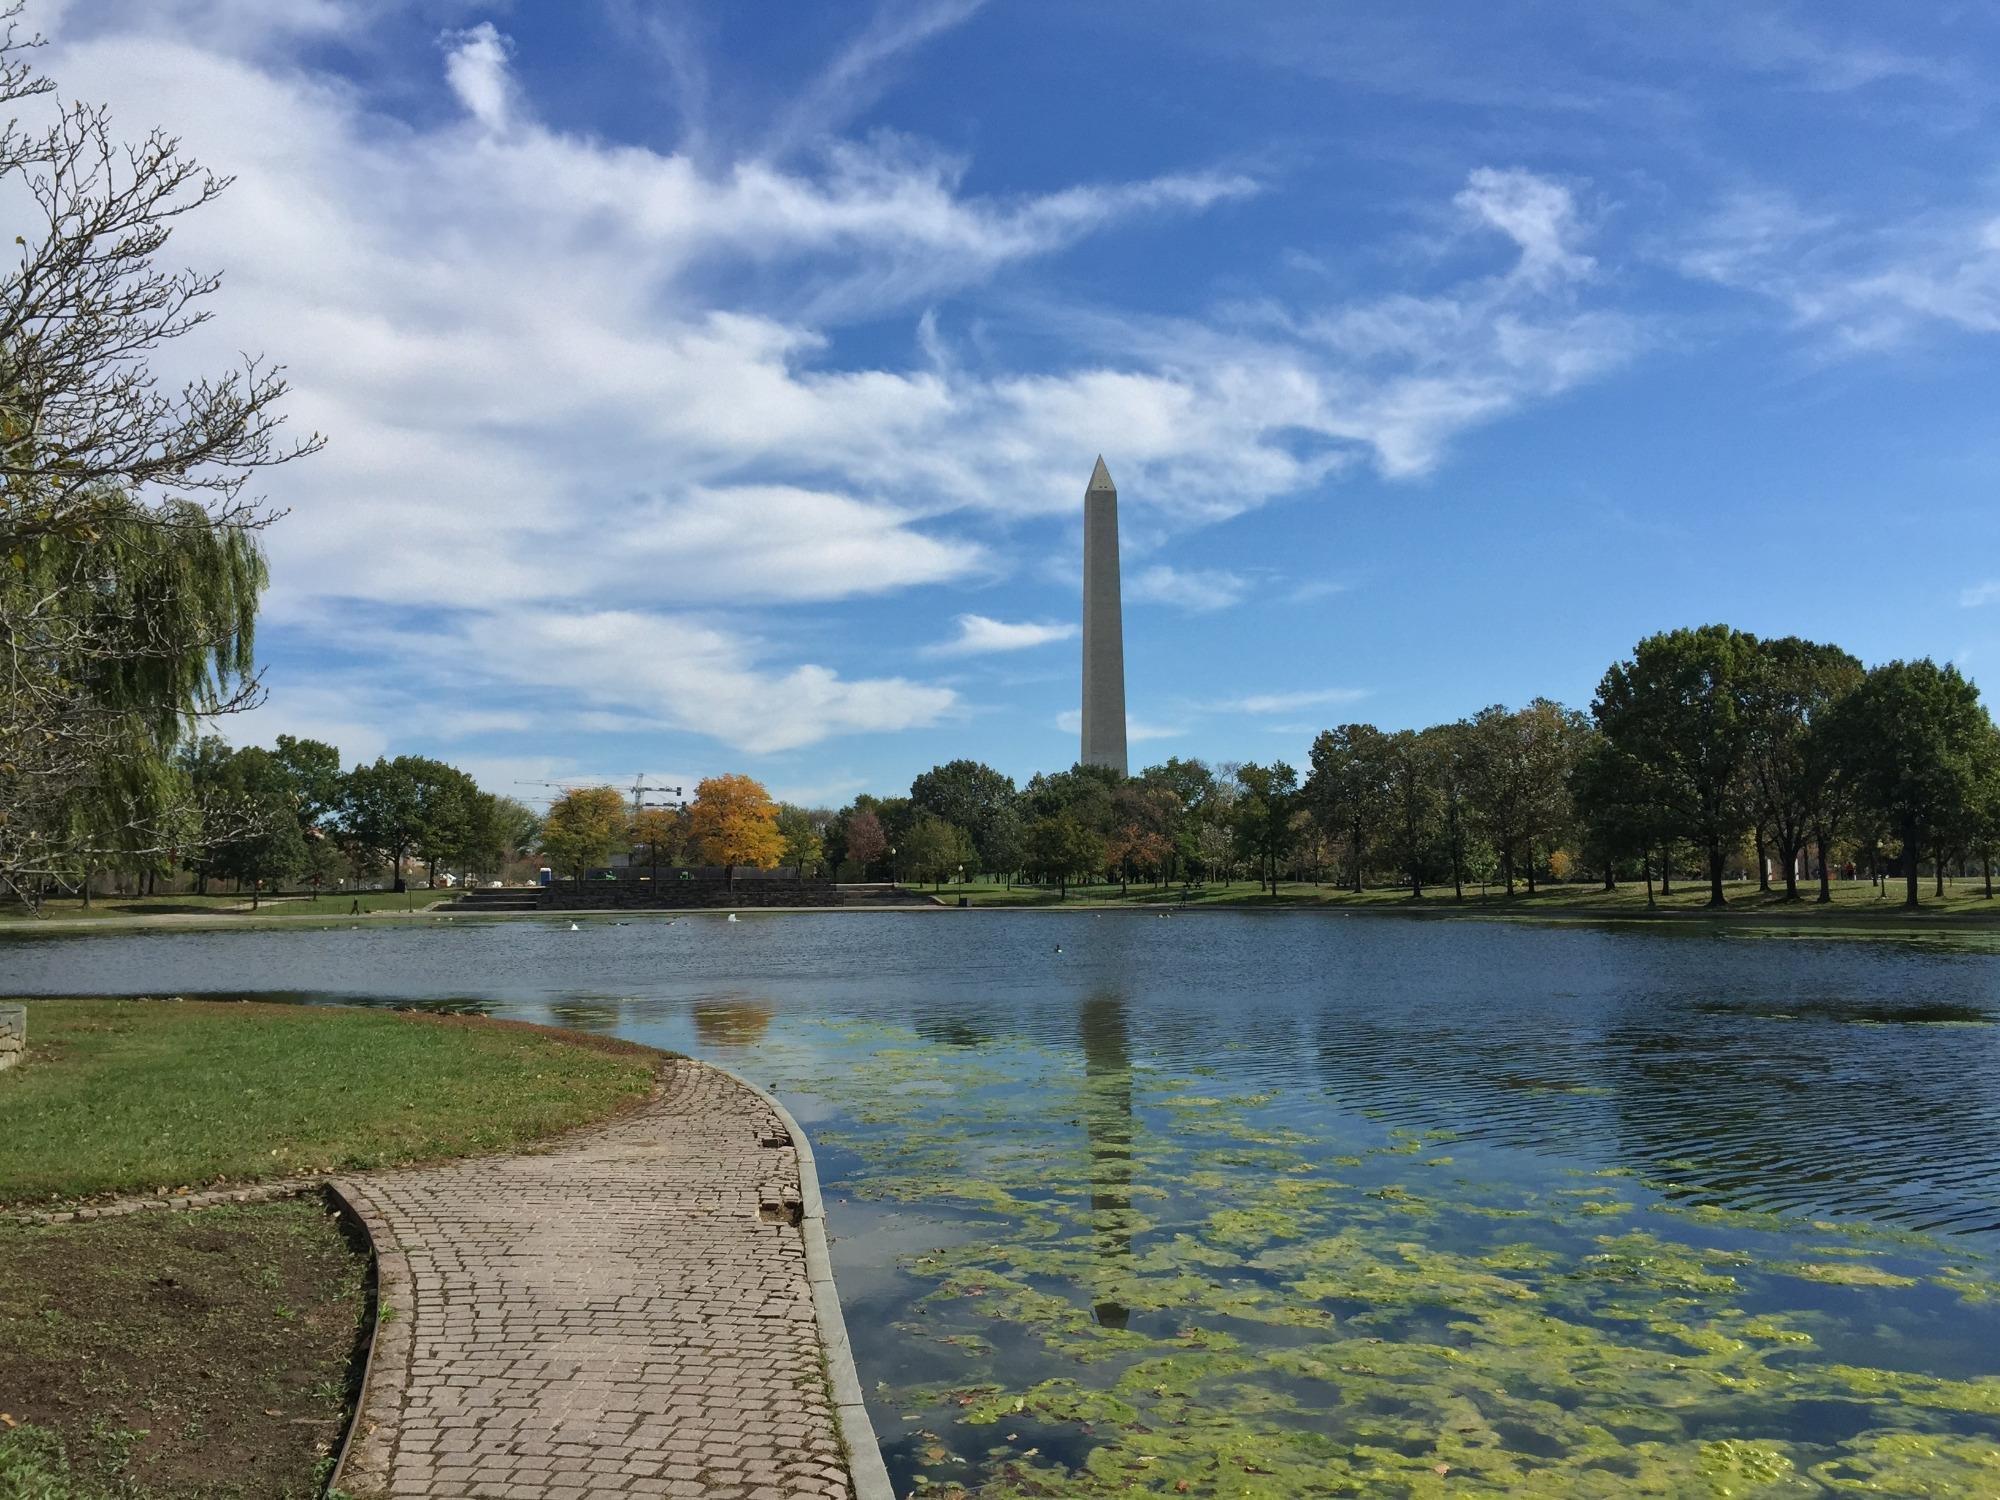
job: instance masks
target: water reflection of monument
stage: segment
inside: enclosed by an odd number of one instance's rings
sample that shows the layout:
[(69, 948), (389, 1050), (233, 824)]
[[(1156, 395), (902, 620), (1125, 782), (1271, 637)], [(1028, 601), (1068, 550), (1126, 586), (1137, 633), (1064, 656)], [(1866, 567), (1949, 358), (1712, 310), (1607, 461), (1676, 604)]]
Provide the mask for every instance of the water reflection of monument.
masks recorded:
[[(1092, 1230), (1104, 1284), (1114, 1284), (1128, 1272), (1133, 1238), (1130, 1218), (1134, 1136), (1133, 1093), (1125, 999), (1115, 994), (1099, 993), (1083, 1001), (1078, 1014), (1085, 1071), (1083, 1120), (1090, 1160)], [(1100, 1326), (1122, 1330), (1128, 1322), (1128, 1308), (1108, 1298), (1094, 1302), (1093, 1312)]]

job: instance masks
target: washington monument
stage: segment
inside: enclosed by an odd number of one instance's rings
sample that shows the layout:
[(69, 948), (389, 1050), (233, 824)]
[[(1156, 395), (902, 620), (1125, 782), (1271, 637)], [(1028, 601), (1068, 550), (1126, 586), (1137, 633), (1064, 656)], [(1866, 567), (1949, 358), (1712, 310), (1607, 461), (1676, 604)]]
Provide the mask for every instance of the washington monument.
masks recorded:
[(1085, 492), (1082, 651), (1081, 758), (1083, 764), (1112, 767), (1123, 776), (1128, 771), (1116, 489), (1100, 454)]

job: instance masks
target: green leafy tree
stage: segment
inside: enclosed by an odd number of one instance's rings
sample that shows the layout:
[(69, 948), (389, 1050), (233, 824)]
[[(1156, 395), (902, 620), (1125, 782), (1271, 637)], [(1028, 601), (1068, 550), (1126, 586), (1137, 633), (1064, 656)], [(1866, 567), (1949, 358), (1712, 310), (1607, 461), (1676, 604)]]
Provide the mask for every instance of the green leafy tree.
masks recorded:
[(965, 831), (977, 851), (972, 862), (985, 862), (988, 868), (998, 868), (990, 860), (989, 847), (994, 821), (1013, 808), (1018, 795), (1012, 779), (982, 763), (961, 758), (936, 767), (918, 776), (912, 783), (910, 798), (915, 807)]
[(341, 803), (344, 776), (338, 748), (324, 742), (280, 734), (271, 755), (284, 776), (302, 828), (315, 827), (337, 814)]
[(1838, 820), (1846, 779), (1829, 738), (1814, 731), (1831, 709), (1860, 683), (1864, 674), (1859, 660), (1837, 647), (1789, 637), (1759, 642), (1747, 694), (1750, 733), (1745, 763), (1758, 822), (1770, 833), (1777, 858), (1783, 869), (1787, 900), (1798, 900), (1797, 866), (1800, 853), (1816, 834), (1820, 837), (1822, 900), (1831, 900), (1826, 871), (1829, 854), (1825, 839)]
[(825, 845), (822, 831), (825, 817), (811, 810), (783, 802), (778, 808), (777, 825), (783, 846), (779, 864), (796, 869), (802, 878), (817, 871), (825, 858)]
[(1017, 806), (1010, 806), (995, 816), (986, 834), (986, 846), (982, 852), (982, 862), (990, 873), (999, 874), (1009, 886), (1028, 861), (1028, 827)]
[(1455, 899), (1463, 902), (1471, 834), (1470, 790), (1475, 746), (1470, 724), (1464, 720), (1430, 727), (1419, 733), (1428, 760), (1436, 792), (1442, 855), (1453, 882)]
[(1587, 747), (1571, 776), (1572, 797), (1582, 826), (1587, 853), (1601, 865), (1605, 890), (1615, 889), (1619, 863), (1639, 864), (1644, 875), (1649, 906), (1654, 904), (1651, 856), (1669, 838), (1663, 822), (1664, 797), (1651, 784), (1652, 772), (1643, 762), (1600, 737)]
[(1547, 852), (1559, 841), (1570, 823), (1569, 777), (1588, 730), (1582, 716), (1551, 700), (1539, 698), (1514, 711), (1497, 704), (1480, 711), (1470, 723), (1466, 791), (1475, 831), (1495, 849), (1508, 895), (1514, 895), (1516, 878), (1526, 875), (1531, 894), (1535, 887), (1537, 849)]
[(298, 815), (295, 790), (285, 765), (269, 751), (253, 747), (237, 751), (229, 760), (221, 791), (232, 803), (240, 831), (218, 849), (217, 870), (251, 889), (253, 911), (259, 904), (263, 882), (280, 883), (307, 867), (309, 857)]
[(1426, 875), (1437, 865), (1444, 837), (1444, 801), (1440, 792), (1435, 744), (1416, 732), (1403, 729), (1389, 736), (1385, 747), (1386, 791), (1390, 814), (1385, 820), (1385, 843), (1410, 888), (1412, 899), (1421, 899)]
[(1878, 812), (1901, 839), (1907, 908), (1919, 905), (1918, 865), (1923, 851), (1949, 830), (1964, 826), (1969, 810), (1977, 806), (1992, 744), (1991, 724), (1977, 691), (1954, 667), (1923, 660), (1892, 662), (1874, 669), (1828, 714), (1828, 734), (1835, 752), (1852, 774), (1859, 798)]
[(927, 811), (920, 814), (906, 835), (900, 851), (899, 866), (918, 882), (929, 879), (939, 886), (963, 866), (977, 862), (977, 852), (966, 831)]
[(1294, 846), (1293, 816), (1299, 808), (1301, 793), (1297, 771), (1280, 760), (1267, 767), (1248, 762), (1237, 769), (1234, 778), (1243, 792), (1236, 805), (1236, 829), (1240, 847), (1255, 862), (1261, 878), (1276, 895), (1279, 871)]
[(1756, 730), (1752, 696), (1760, 661), (1756, 638), (1721, 624), (1657, 634), (1640, 641), (1630, 661), (1615, 664), (1605, 675), (1592, 708), (1599, 727), (1610, 742), (1648, 767), (1666, 825), (1705, 855), (1712, 908), (1726, 905), (1723, 883), (1725, 860), (1753, 823), (1746, 768)]
[(1066, 900), (1067, 886), (1072, 880), (1102, 870), (1105, 863), (1105, 840), (1097, 831), (1085, 825), (1074, 812), (1060, 811), (1040, 817), (1029, 830), (1029, 866), (1043, 878), (1057, 880), (1062, 898)]
[(346, 778), (340, 809), (342, 832), (353, 846), (379, 854), (391, 867), (395, 890), (405, 890), (404, 863), (412, 854), (425, 860), (433, 884), (438, 865), (466, 857), (479, 833), (479, 789), (465, 773), (432, 758), (402, 755), (355, 768)]
[(1388, 813), (1387, 774), (1387, 737), (1372, 724), (1347, 724), (1321, 733), (1313, 743), (1305, 792), (1307, 804), (1324, 830), (1346, 843), (1351, 867), (1351, 889), (1362, 892), (1366, 857)]

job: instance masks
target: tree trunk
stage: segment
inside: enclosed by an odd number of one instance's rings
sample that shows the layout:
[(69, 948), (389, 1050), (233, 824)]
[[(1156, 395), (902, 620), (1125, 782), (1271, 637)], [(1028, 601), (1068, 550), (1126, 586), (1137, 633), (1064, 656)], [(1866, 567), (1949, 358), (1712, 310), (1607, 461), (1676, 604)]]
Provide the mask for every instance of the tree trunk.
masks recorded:
[(1802, 842), (1793, 842), (1780, 848), (1785, 863), (1784, 874), (1787, 901), (1796, 902), (1799, 898), (1796, 869), (1799, 853), (1803, 846)]
[(1659, 893), (1663, 896), (1670, 896), (1672, 891), (1671, 880), (1671, 863), (1669, 846), (1663, 842), (1662, 852)]
[(1525, 875), (1528, 895), (1533, 896), (1537, 891), (1537, 886), (1533, 844), (1530, 840), (1526, 847), (1524, 863)]
[(1982, 860), (1984, 883), (1984, 899), (1991, 900), (1993, 896), (1991, 851), (1989, 849), (1983, 853)]
[(1816, 830), (1816, 840), (1819, 858), (1819, 877), (1820, 893), (1817, 899), (1817, 904), (1832, 904), (1829, 838), (1824, 829)]
[[(1754, 827), (1754, 839), (1755, 857), (1757, 861), (1760, 893), (1768, 894), (1771, 889), (1768, 870), (1768, 859), (1763, 826), (1761, 822)], [(1788, 867), (1787, 874), (1789, 880), (1791, 872)]]
[(1515, 877), (1512, 842), (1505, 842), (1502, 847), (1501, 854), (1502, 869), (1505, 882), (1506, 895), (1510, 899), (1515, 895)]
[(1711, 894), (1707, 904), (1711, 908), (1720, 908), (1726, 906), (1727, 902), (1723, 887), (1723, 868), (1725, 853), (1720, 841), (1712, 840), (1708, 848)]
[(1650, 856), (1650, 847), (1642, 848), (1642, 877), (1645, 884), (1647, 903), (1649, 910), (1656, 906)]
[(1904, 841), (1903, 860), (1905, 865), (1906, 887), (1905, 908), (1913, 911), (1920, 906), (1918, 859), (1919, 846), (1915, 817), (1907, 817), (1904, 823)]

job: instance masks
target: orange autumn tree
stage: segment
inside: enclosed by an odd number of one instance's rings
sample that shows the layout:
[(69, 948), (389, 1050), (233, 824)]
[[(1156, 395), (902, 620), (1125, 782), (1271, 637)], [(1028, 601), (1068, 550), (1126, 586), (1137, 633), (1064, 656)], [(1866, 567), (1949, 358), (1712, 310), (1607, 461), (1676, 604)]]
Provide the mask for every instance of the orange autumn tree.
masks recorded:
[(723, 865), (732, 877), (734, 867), (771, 868), (778, 864), (785, 844), (778, 827), (778, 809), (765, 788), (750, 776), (731, 774), (707, 778), (699, 783), (690, 815), (690, 832), (701, 857), (710, 863)]

